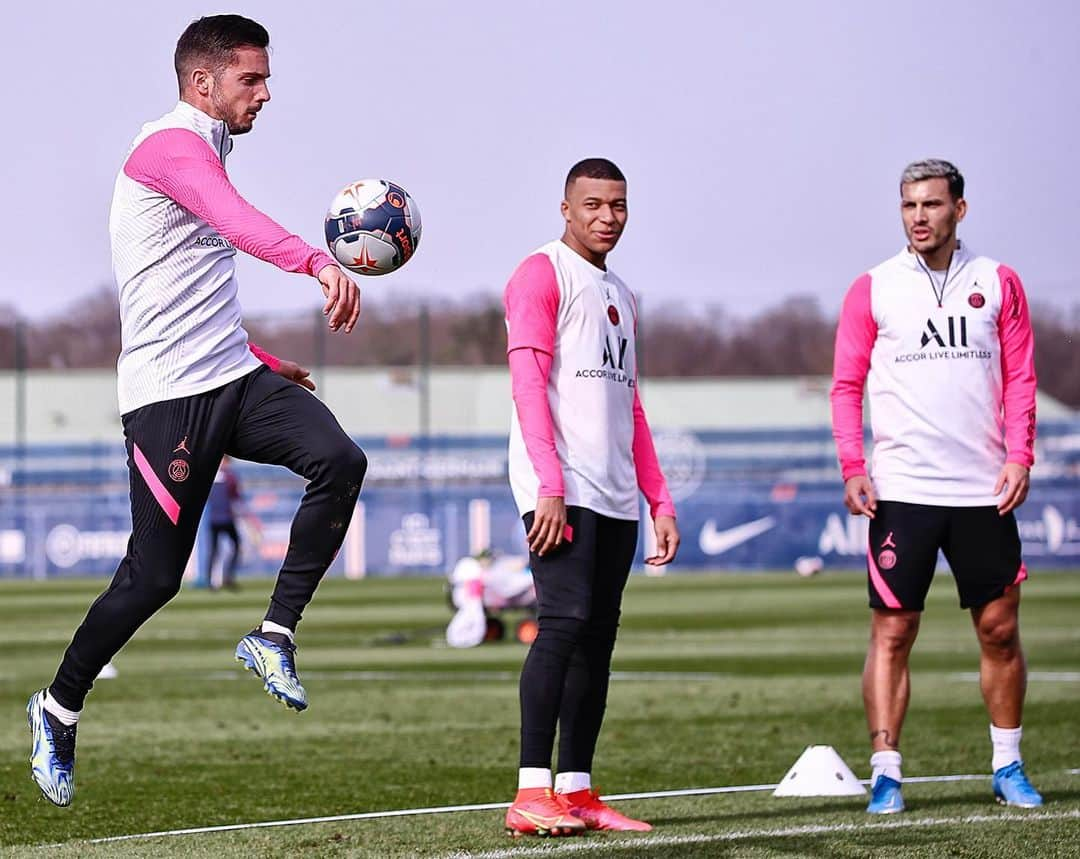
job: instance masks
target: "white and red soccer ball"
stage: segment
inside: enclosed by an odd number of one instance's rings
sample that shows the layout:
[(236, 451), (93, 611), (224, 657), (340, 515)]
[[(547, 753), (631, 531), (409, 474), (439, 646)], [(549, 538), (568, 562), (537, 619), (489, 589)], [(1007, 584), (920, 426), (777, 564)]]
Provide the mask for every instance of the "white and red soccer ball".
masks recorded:
[(349, 184), (339, 191), (330, 204), (324, 223), (326, 241), (332, 255), (345, 268), (358, 274), (370, 276), (382, 275), (397, 270), (414, 255), (421, 236), (421, 218), (416, 204), (402, 187), (383, 179), (364, 179)]

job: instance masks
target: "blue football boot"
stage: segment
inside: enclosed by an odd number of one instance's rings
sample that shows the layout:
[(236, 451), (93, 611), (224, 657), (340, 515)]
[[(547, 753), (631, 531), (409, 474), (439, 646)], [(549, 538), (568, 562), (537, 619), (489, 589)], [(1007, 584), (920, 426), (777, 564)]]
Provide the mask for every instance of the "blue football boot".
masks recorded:
[(32, 737), (32, 751), (31, 756), (32, 778), (46, 798), (57, 806), (64, 807), (71, 805), (74, 793), (74, 777), (76, 725), (66, 726), (44, 710), (45, 689), (31, 695), (27, 707), (27, 717)]
[(1030, 782), (1026, 775), (1021, 761), (1016, 761), (995, 771), (993, 775), (992, 784), (996, 800), (1003, 805), (1025, 808), (1035, 808), (1043, 805), (1043, 798)]
[(284, 634), (255, 630), (242, 638), (236, 647), (235, 656), (247, 668), (264, 680), (264, 687), (267, 693), (287, 707), (298, 712), (303, 711), (308, 705), (306, 693), (297, 676), (294, 661), (295, 646)]
[(871, 798), (866, 810), (870, 814), (892, 814), (902, 812), (905, 808), (901, 790), (901, 783), (883, 774), (878, 776), (871, 789)]

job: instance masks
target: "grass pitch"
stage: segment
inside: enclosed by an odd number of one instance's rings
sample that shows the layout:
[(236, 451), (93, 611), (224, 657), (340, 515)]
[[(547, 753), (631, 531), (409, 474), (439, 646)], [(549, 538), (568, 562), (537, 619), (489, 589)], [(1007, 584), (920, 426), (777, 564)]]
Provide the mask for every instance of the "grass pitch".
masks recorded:
[[(99, 843), (90, 839), (179, 829), (509, 801), (515, 788), (518, 716), (516, 679), (525, 648), (511, 641), (455, 652), (441, 642), (448, 615), (441, 580), (327, 580), (321, 587), (299, 633), (298, 667), (312, 704), (305, 714), (287, 712), (263, 693), (260, 682), (231, 659), (236, 641), (262, 617), (271, 582), (245, 580), (240, 594), (185, 591), (144, 627), (115, 660), (121, 676), (96, 684), (80, 726), (75, 803), (69, 810), (52, 808), (29, 779), (25, 699), (49, 681), (72, 632), (104, 581), (1, 582), (0, 598), (0, 850), (7, 854), (64, 856), (485, 856), (576, 855), (654, 857), (1079, 856), (1080, 836), (1080, 713), (1080, 573), (1036, 573), (1024, 587), (1022, 626), (1030, 673), (1024, 748), (1029, 773), (1048, 801), (1041, 811), (1006, 810), (992, 803), (988, 780), (916, 783), (904, 787), (909, 812), (886, 820), (869, 817), (860, 798), (774, 799), (769, 791), (627, 799), (618, 807), (654, 822), (653, 833), (513, 841), (502, 834), (502, 809), (334, 821)], [(832, 744), (861, 778), (869, 774), (859, 681), (868, 627), (864, 577), (845, 573), (800, 580), (794, 574), (633, 576), (613, 666), (615, 676), (593, 778), (606, 794), (776, 783), (808, 744)], [(968, 614), (958, 610), (950, 580), (936, 581), (913, 658), (912, 704), (904, 734), (905, 776), (988, 773), (991, 752), (977, 680), (978, 652)]]

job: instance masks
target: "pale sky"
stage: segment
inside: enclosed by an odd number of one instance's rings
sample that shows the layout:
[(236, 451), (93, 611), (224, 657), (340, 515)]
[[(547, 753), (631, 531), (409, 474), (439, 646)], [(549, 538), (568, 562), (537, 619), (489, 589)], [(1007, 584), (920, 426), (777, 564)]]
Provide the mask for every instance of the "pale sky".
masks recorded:
[[(324, 210), (339, 186), (363, 177), (387, 177), (404, 186), (419, 204), (425, 228), (416, 257), (394, 276), (360, 279), (366, 296), (497, 294), (519, 259), (563, 229), (558, 209), (565, 172), (579, 158), (605, 155), (628, 175), (630, 222), (609, 264), (641, 295), (646, 308), (672, 301), (692, 308), (715, 304), (740, 317), (799, 294), (813, 294), (833, 314), (854, 277), (902, 247), (896, 179), (906, 162), (941, 156), (957, 163), (968, 182), (969, 215), (960, 232), (971, 247), (1017, 268), (1033, 301), (1069, 306), (1080, 301), (1073, 251), (1080, 222), (1080, 167), (1075, 144), (1080, 113), (1080, 3), (1003, 0), (899, 4), (835, 0), (772, 2), (597, 0), (469, 0), (398, 3), (242, 0), (227, 8), (151, 0), (92, 3), (20, 3), (6, 15), (0, 74), (7, 81), (6, 132), (0, 138), (6, 204), (1, 210), (0, 303), (36, 320), (65, 308), (77, 313), (78, 297), (111, 282), (107, 217), (114, 177), (139, 126), (171, 109), (177, 98), (171, 59), (178, 34), (196, 16), (229, 10), (254, 17), (271, 31), (271, 97), (252, 134), (239, 138), (226, 166), (239, 192), (274, 218), (321, 248)], [(316, 283), (240, 255), (240, 295), (246, 313), (309, 312), (321, 303)]]

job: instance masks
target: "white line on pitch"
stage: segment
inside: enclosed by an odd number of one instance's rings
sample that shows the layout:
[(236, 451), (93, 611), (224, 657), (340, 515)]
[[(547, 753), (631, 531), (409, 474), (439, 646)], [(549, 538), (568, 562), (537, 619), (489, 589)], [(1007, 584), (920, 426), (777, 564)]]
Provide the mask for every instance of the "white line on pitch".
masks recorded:
[[(1061, 682), (1080, 682), (1080, 672), (1072, 671), (1032, 671), (1027, 674), (1028, 681)], [(975, 682), (981, 678), (978, 672), (961, 672), (950, 675), (950, 679)]]
[(441, 859), (513, 859), (517, 857), (560, 855), (564, 853), (634, 851), (650, 848), (735, 841), (764, 838), (776, 838), (923, 827), (924, 828), (961, 824), (1050, 822), (1080, 818), (1080, 809), (1066, 812), (1021, 814), (1005, 812), (995, 815), (982, 814), (947, 818), (909, 818), (891, 821), (808, 825), (776, 829), (745, 830), (711, 835), (674, 835), (640, 836), (622, 840), (588, 840), (570, 839), (549, 842), (533, 847), (520, 847), (480, 852), (457, 852), (444, 855)]
[[(639, 799), (663, 798), (681, 796), (709, 795), (773, 790), (779, 785), (773, 784), (766, 784), (707, 788), (685, 789), (653, 792), (604, 795), (604, 799), (610, 801), (621, 801)], [(950, 775), (915, 777), (904, 777), (904, 783), (932, 783), (967, 781), (987, 781), (992, 777), (988, 774), (956, 774)], [(870, 779), (859, 780), (863, 785), (870, 785)]]
[(508, 807), (508, 802), (470, 805), (450, 806), (384, 811), (250, 823), (187, 828), (90, 839), (88, 843), (104, 843), (164, 837), (300, 825), (370, 819), (483, 810), (495, 810)]
[[(89, 839), (89, 843), (103, 843), (209, 833), (348, 821), (502, 809), (510, 806), (509, 802), (489, 803), (380, 811), (238, 824), (228, 824), (159, 831)], [(669, 797), (752, 792), (774, 790), (778, 784), (760, 784), (705, 788), (681, 789), (626, 794), (604, 795), (604, 799), (613, 801), (620, 800), (665, 798)], [(951, 782), (970, 780), (986, 780), (990, 776), (974, 774), (905, 777), (905, 783)], [(1080, 769), (1065, 771), (1080, 773)]]

